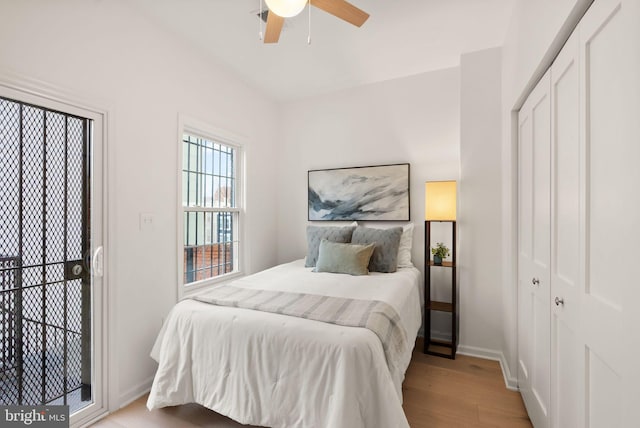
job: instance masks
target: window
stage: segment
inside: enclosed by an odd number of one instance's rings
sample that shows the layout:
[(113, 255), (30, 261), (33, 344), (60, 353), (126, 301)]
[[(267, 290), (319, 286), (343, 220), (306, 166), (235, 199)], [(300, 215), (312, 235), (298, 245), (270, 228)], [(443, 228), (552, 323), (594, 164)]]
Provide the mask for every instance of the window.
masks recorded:
[(182, 135), (182, 190), (182, 220), (183, 224), (182, 257), (182, 284), (191, 285), (239, 271), (239, 254), (240, 190), (238, 169), (240, 152), (240, 148), (221, 139), (211, 138), (185, 131)]

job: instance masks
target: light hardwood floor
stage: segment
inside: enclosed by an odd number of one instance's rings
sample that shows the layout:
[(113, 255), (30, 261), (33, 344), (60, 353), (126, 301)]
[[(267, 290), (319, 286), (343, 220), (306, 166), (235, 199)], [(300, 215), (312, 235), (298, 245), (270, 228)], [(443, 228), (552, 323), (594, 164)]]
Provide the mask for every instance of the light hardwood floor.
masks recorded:
[[(454, 361), (421, 354), (422, 344), (418, 342), (403, 385), (404, 409), (412, 428), (498, 427), (515, 428), (532, 426), (527, 416), (521, 397), (518, 393), (506, 389), (500, 367), (497, 362), (459, 355)], [(198, 405), (192, 404), (156, 410), (150, 412), (145, 408), (146, 395), (124, 408), (93, 425), (93, 428), (144, 428), (149, 427), (172, 428), (192, 428), (196, 427), (219, 428), (234, 428), (247, 427)]]

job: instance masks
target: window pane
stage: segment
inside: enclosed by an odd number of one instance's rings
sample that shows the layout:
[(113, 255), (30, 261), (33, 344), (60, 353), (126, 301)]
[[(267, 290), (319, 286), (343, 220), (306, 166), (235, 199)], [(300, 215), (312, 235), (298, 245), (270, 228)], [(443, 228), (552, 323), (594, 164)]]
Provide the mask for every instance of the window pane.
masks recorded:
[(199, 245), (203, 245), (205, 241), (204, 239), (205, 235), (205, 224), (204, 217), (205, 213), (203, 212), (198, 212), (197, 215), (197, 227), (196, 244)]
[(208, 207), (212, 207), (213, 195), (213, 184), (211, 178), (211, 176), (203, 176), (204, 186), (204, 197), (203, 204), (200, 206)]
[(213, 151), (211, 148), (205, 147), (203, 150), (204, 155), (203, 158), (203, 163), (204, 169), (203, 167), (203, 172), (209, 174), (213, 174), (214, 169), (213, 158)]
[(232, 179), (230, 179), (230, 188), (229, 203), (229, 207), (234, 207), (236, 206), (235, 195), (235, 181), (232, 177)]
[(221, 153), (220, 158), (220, 175), (223, 176), (227, 176), (228, 172), (227, 166), (228, 164), (228, 154), (224, 153)]
[[(236, 207), (236, 188), (235, 165), (236, 149), (205, 138), (184, 134), (183, 139), (182, 207), (216, 208)], [(184, 227), (184, 284), (232, 272), (238, 268), (237, 254), (238, 244), (236, 239), (239, 217), (238, 213), (225, 212), (187, 211), (183, 217)]]
[(197, 194), (198, 198), (196, 202), (196, 205), (201, 207), (204, 206), (205, 195), (204, 182), (204, 175), (200, 174), (197, 174)]
[(188, 195), (187, 206), (193, 206), (197, 205), (197, 173), (189, 173), (188, 181), (187, 186), (188, 184)]
[(184, 268), (184, 280), (185, 284), (229, 273), (237, 269), (237, 253), (238, 243), (235, 239), (235, 228), (238, 217), (238, 213), (226, 212), (215, 213), (211, 212), (186, 212), (185, 217), (185, 229)]
[(220, 175), (220, 167), (219, 169), (220, 161), (220, 156), (219, 146), (217, 146), (217, 147), (213, 152), (213, 165), (215, 165), (215, 169), (214, 173), (217, 175)]
[(183, 166), (188, 175), (187, 189), (183, 189), (183, 206), (220, 207), (235, 207), (235, 167), (234, 162), (236, 149), (204, 139), (186, 135), (184, 140), (183, 161)]
[(215, 213), (208, 212), (206, 213), (205, 214), (205, 231), (204, 244), (210, 245), (214, 242), (213, 239), (213, 235), (212, 218), (214, 214)]
[(184, 213), (183, 217), (183, 221), (184, 239), (184, 245), (187, 246), (188, 244), (188, 228), (189, 230), (188, 224), (189, 226), (188, 217), (188, 213)]
[(182, 167), (185, 171), (189, 169), (189, 144), (187, 143), (183, 143), (183, 163)]
[(231, 179), (228, 178), (230, 177), (225, 177), (224, 181), (225, 197), (225, 207), (230, 207), (232, 199), (231, 198)]
[(185, 241), (185, 245), (194, 246), (196, 245), (196, 229), (197, 231), (196, 212), (190, 212), (186, 214), (187, 218), (186, 220), (188, 228), (187, 231), (187, 235)]
[(188, 144), (189, 148), (189, 156), (188, 163), (190, 172), (191, 171), (197, 171), (198, 169), (198, 162), (199, 158), (198, 153), (198, 145), (191, 143)]
[(188, 173), (183, 171), (182, 176), (182, 202), (183, 206), (187, 206), (188, 204)]

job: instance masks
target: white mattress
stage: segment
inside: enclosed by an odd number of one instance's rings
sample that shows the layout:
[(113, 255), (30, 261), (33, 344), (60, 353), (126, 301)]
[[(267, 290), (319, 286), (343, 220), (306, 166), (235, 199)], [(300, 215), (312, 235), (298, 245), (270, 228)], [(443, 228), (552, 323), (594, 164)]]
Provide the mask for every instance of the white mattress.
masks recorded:
[(190, 300), (181, 301), (173, 308), (154, 345), (152, 356), (159, 364), (147, 405), (149, 409), (195, 402), (244, 424), (274, 427), (350, 427), (409, 427), (402, 408), (401, 386), (421, 320), (420, 297), (420, 272), (414, 268), (403, 268), (392, 274), (371, 273), (368, 277), (326, 273), (314, 273), (304, 266), (304, 260), (298, 260), (234, 281), (234, 286), (385, 301), (397, 311), (411, 343), (406, 354), (400, 356), (396, 373), (390, 373), (379, 338), (368, 329), (342, 326), (305, 319), (244, 309), (216, 306)]

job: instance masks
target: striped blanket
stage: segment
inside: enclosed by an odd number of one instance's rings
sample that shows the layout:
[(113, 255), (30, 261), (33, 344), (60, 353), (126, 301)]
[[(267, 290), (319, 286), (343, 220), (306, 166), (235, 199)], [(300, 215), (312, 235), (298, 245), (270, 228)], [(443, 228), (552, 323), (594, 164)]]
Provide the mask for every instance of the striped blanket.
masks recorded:
[(375, 333), (381, 342), (389, 369), (393, 371), (399, 358), (409, 345), (405, 331), (400, 322), (400, 318), (394, 308), (382, 301), (354, 299), (317, 295), (246, 288), (224, 285), (192, 298), (201, 302), (222, 306), (235, 307), (298, 317), (345, 326), (366, 328)]

